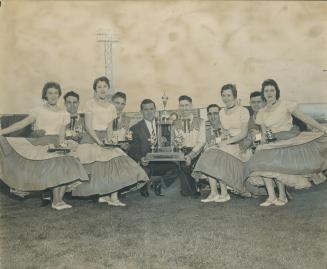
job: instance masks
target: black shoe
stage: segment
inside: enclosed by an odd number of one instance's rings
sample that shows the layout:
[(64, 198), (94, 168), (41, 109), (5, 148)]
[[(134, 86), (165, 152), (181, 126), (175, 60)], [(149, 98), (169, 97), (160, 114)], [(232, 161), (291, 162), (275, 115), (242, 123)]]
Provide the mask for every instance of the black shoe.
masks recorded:
[(193, 192), (192, 198), (195, 198), (196, 199), (200, 197), (201, 196), (201, 192), (197, 191), (194, 193)]
[(190, 194), (183, 191), (180, 191), (180, 195), (184, 197), (186, 197), (190, 196)]
[(161, 184), (156, 184), (154, 187), (154, 191), (157, 196), (164, 196), (161, 191)]
[(146, 185), (141, 188), (140, 189), (140, 194), (144, 197), (149, 197), (148, 186)]

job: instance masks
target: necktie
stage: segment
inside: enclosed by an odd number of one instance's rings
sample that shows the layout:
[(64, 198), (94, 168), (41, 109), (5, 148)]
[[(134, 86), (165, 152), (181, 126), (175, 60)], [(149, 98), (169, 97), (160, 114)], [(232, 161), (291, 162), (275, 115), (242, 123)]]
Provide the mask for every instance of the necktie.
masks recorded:
[(70, 119), (70, 127), (69, 127), (72, 131), (75, 127), (75, 125), (77, 118), (77, 116), (71, 116)]
[(189, 133), (190, 131), (190, 121), (192, 120), (188, 119), (183, 119), (184, 134), (185, 133)]
[(118, 130), (118, 122), (120, 117), (118, 117), (114, 119), (113, 122), (113, 129), (114, 131)]

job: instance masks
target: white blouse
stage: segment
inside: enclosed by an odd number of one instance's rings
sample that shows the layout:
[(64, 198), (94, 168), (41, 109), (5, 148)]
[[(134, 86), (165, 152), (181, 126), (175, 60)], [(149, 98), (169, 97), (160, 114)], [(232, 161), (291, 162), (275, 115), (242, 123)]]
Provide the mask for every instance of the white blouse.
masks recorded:
[(99, 131), (103, 131), (106, 130), (110, 122), (112, 122), (117, 116), (116, 110), (114, 105), (107, 102), (105, 106), (103, 106), (98, 104), (94, 98), (92, 98), (85, 103), (83, 111), (86, 114), (90, 114), (92, 121), (92, 126), (93, 130)]
[(228, 114), (226, 113), (226, 109), (224, 109), (220, 110), (219, 115), (220, 120), (223, 128), (229, 131), (229, 132), (231, 136), (236, 136), (240, 134), (242, 129), (241, 130), (242, 124), (250, 122), (249, 121), (250, 117), (249, 110), (244, 107), (238, 106), (234, 109), (233, 109), (232, 113)]
[(46, 135), (59, 135), (60, 131), (60, 129), (64, 126), (69, 123), (70, 119), (69, 115), (65, 110), (55, 111), (50, 110), (46, 105), (42, 105), (44, 106), (37, 107), (31, 110), (29, 114), (31, 116), (35, 119), (35, 128), (44, 130), (46, 133)]
[(267, 107), (261, 108), (257, 114), (256, 119), (256, 123), (260, 125), (264, 125), (270, 128), (273, 133), (275, 133), (283, 131), (288, 131), (292, 128), (293, 124), (292, 112), (296, 109), (297, 104), (294, 102), (285, 101), (281, 100), (269, 110), (268, 111)]

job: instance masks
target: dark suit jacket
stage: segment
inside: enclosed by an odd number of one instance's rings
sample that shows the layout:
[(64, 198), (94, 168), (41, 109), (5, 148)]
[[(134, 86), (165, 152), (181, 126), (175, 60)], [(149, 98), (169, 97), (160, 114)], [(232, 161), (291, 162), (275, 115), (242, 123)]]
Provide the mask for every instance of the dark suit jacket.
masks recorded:
[(141, 158), (151, 151), (151, 144), (149, 140), (150, 138), (150, 133), (147, 127), (144, 119), (143, 119), (131, 127), (130, 130), (132, 131), (133, 137), (130, 147), (127, 154), (137, 162), (140, 162)]

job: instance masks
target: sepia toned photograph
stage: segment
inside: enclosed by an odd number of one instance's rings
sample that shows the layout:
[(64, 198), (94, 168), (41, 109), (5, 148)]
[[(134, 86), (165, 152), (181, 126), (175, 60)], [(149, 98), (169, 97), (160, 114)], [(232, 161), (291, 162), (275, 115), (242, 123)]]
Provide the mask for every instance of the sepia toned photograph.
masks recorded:
[(163, 1), (14, 0), (0, 0), (0, 269), (217, 269), (325, 269), (327, 262), (327, 3), (322, 1), (215, 1), (199, 0)]

